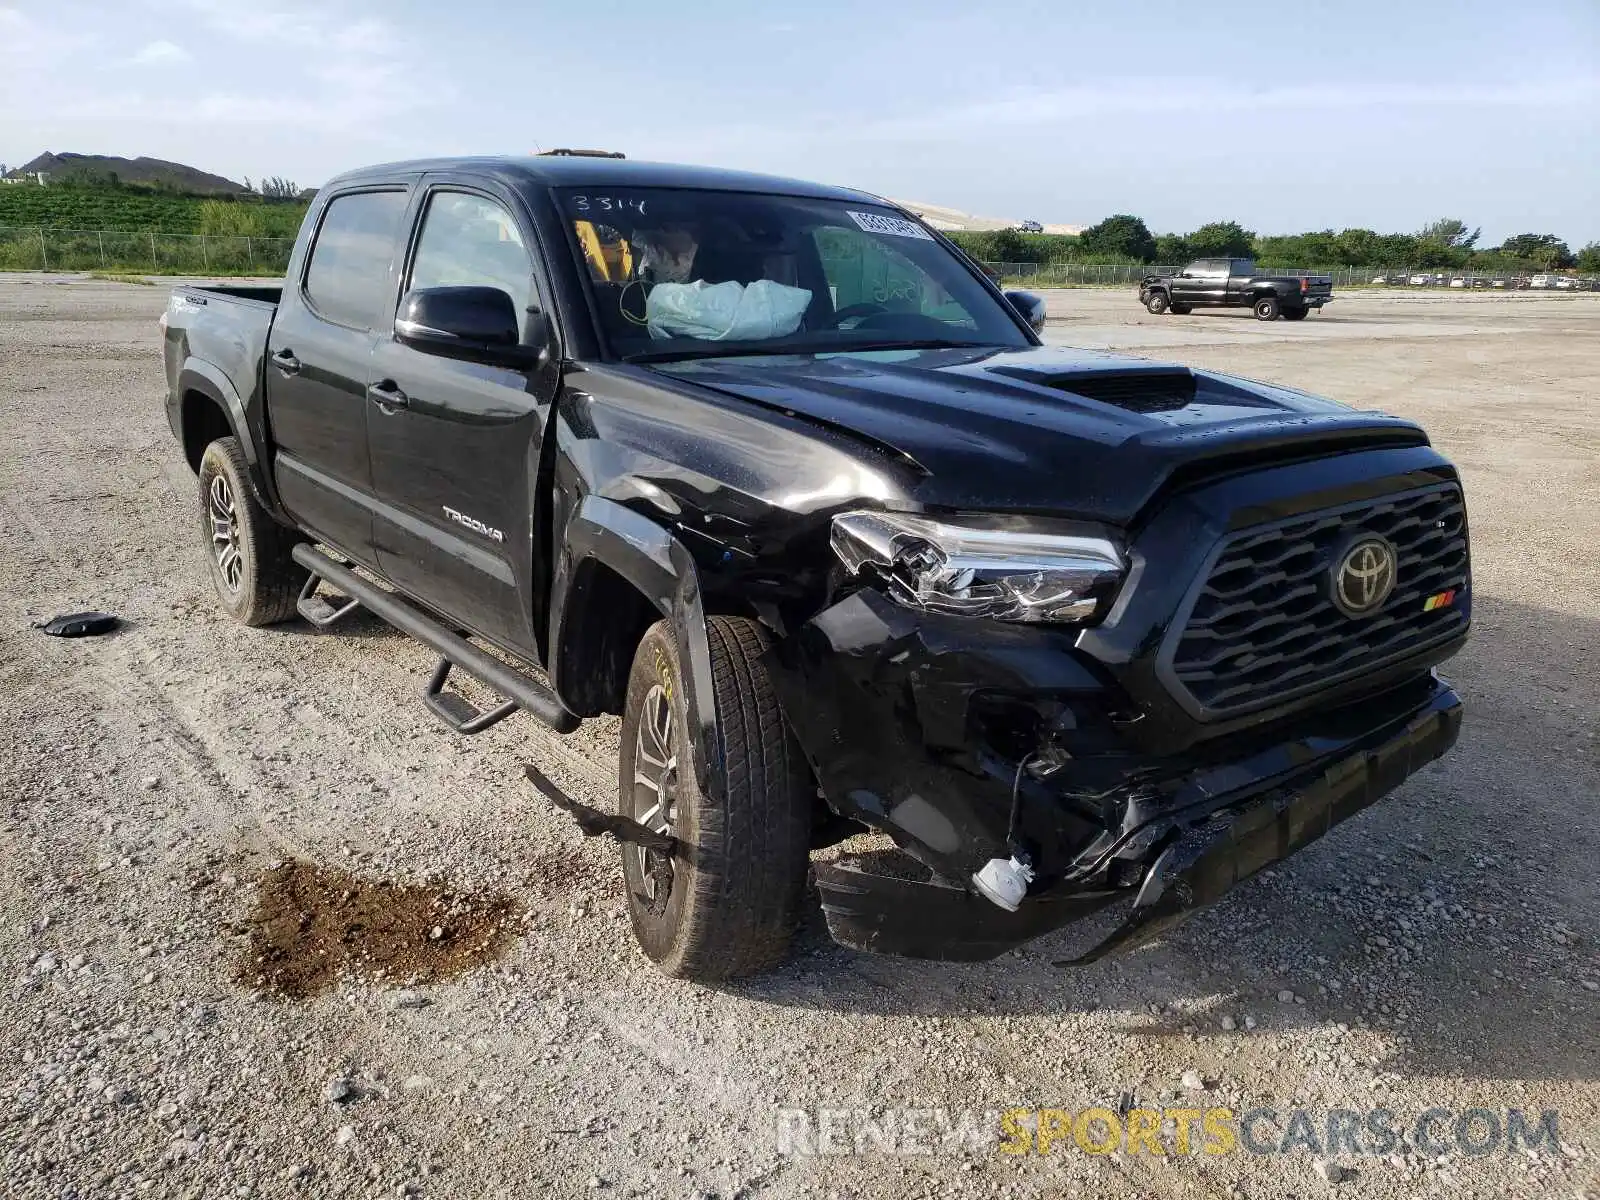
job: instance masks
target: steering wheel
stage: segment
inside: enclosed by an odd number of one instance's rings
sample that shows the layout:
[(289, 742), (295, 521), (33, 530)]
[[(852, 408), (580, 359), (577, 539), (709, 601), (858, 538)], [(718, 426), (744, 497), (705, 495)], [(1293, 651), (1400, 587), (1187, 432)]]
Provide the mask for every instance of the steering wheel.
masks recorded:
[(835, 311), (833, 328), (838, 329), (842, 322), (854, 318), (864, 318), (886, 314), (889, 310), (883, 305), (870, 302), (863, 302), (849, 305)]

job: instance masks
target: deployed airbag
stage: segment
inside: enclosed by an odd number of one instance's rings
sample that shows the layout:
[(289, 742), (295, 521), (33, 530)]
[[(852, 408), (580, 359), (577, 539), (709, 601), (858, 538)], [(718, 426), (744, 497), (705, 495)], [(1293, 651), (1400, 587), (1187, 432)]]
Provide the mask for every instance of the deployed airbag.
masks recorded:
[(650, 290), (646, 303), (646, 319), (651, 336), (660, 339), (684, 337), (706, 340), (757, 340), (785, 336), (796, 331), (811, 300), (812, 292), (761, 278), (746, 286), (734, 281), (712, 284), (700, 279), (690, 283), (660, 283)]

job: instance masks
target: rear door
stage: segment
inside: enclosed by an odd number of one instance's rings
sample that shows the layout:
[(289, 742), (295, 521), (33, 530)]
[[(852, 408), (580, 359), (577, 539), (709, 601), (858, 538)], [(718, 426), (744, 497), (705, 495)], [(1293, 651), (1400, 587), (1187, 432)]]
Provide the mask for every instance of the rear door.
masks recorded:
[(1235, 303), (1243, 303), (1246, 289), (1255, 276), (1255, 262), (1249, 259), (1235, 259), (1227, 261), (1228, 275), (1226, 282), (1226, 300)]
[(376, 330), (383, 324), (409, 191), (402, 185), (341, 191), (322, 207), (309, 247), (295, 278), (288, 280), (268, 338), (265, 384), (275, 452), (274, 475), (284, 507), (301, 526), (338, 551), (366, 565), (375, 566), (372, 542), (373, 479), (368, 452), (366, 388)]
[[(526, 372), (431, 354), (396, 341), (391, 330), (377, 341), (372, 363), (367, 432), (378, 504), (374, 535), (381, 572), (407, 592), (487, 639), (536, 659), (542, 610), (543, 540), (537, 536), (538, 482), (543, 436), (557, 386), (556, 370)], [(535, 305), (550, 311), (533, 229), (519, 197), (464, 177), (427, 176), (397, 295), (421, 287), (484, 285), (506, 290), (520, 314)], [(403, 405), (385, 401), (399, 392)]]

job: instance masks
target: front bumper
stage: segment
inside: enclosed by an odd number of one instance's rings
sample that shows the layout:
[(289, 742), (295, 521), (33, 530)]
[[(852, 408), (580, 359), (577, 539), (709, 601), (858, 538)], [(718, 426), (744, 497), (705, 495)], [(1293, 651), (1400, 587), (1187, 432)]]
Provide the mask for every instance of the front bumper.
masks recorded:
[[(985, 623), (920, 621), (864, 592), (819, 620), (774, 670), (789, 716), (835, 810), (884, 832), (932, 871), (928, 882), (885, 876), (851, 860), (818, 867), (816, 876), (830, 932), (841, 944), (877, 952), (949, 960), (987, 959), (1118, 901), (1134, 899), (1123, 925), (1077, 961), (1090, 961), (1155, 937), (1268, 864), (1281, 860), (1372, 803), (1455, 743), (1462, 707), (1452, 688), (1427, 671), (1382, 693), (1242, 733), (1188, 756), (1152, 759), (1142, 754), (1092, 753), (1116, 744), (1116, 695), (1074, 653), (1047, 637)], [(1022, 779), (1021, 833), (1041, 874), (1033, 892), (1013, 914), (970, 892), (964, 883), (984, 860), (1006, 856), (1006, 820), (1019, 748), (996, 745), (992, 730), (972, 723), (987, 694), (1034, 695), (1034, 717), (1079, 753), (1055, 779)]]

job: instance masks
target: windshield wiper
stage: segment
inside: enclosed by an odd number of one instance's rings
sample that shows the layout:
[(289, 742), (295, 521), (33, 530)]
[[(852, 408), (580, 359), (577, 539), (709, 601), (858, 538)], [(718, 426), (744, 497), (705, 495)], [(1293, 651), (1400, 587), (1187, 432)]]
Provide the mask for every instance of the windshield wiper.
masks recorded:
[(987, 349), (1002, 348), (999, 344), (947, 339), (846, 342), (840, 345), (734, 346), (710, 344), (703, 346), (644, 351), (624, 356), (622, 361), (629, 363), (656, 363), (708, 358), (793, 355), (826, 355), (899, 350), (962, 349)]
[(707, 358), (780, 355), (801, 352), (791, 348), (710, 346), (700, 347), (645, 351), (623, 356), (622, 361), (628, 363), (646, 363), (667, 362)]
[(837, 349), (817, 350), (818, 354), (828, 354), (904, 350), (965, 349), (989, 349), (1004, 348), (1001, 344), (947, 339), (923, 339), (873, 342), (846, 345)]

